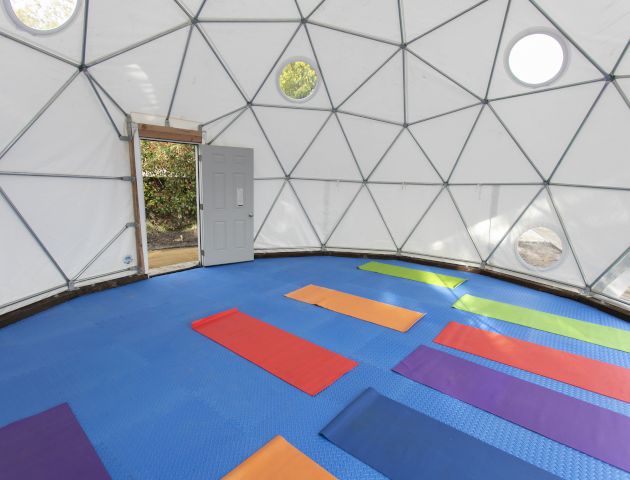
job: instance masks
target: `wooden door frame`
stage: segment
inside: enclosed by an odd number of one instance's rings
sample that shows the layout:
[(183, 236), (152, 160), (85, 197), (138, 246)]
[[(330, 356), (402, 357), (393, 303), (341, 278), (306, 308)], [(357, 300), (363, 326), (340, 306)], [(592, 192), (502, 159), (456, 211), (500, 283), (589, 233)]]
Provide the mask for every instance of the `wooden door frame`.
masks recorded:
[(201, 258), (200, 254), (201, 244), (200, 240), (199, 187), (198, 145), (204, 141), (201, 129), (191, 130), (144, 123), (137, 123), (130, 120), (128, 127), (131, 134), (129, 138), (130, 169), (132, 173), (132, 197), (134, 216), (136, 226), (135, 231), (135, 236), (138, 273), (145, 274), (149, 273), (148, 256), (148, 247), (146, 223), (146, 215), (142, 169), (141, 140), (148, 140), (191, 144), (195, 146), (196, 192), (198, 252), (198, 258)]

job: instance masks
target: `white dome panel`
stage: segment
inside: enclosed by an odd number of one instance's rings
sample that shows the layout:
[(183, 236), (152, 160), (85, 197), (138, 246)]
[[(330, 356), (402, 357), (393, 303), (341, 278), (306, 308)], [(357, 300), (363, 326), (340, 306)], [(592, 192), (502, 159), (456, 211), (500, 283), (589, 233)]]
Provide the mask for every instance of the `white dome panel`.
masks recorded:
[(321, 244), (304, 212), (303, 208), (289, 183), (285, 182), (281, 192), (255, 239), (254, 247), (260, 249), (298, 249), (319, 248)]
[[(304, 155), (308, 147), (331, 116), (330, 112), (315, 110), (307, 110), (287, 108), (255, 107), (254, 110), (276, 153), (286, 172), (290, 172), (294, 167), (299, 159)], [(299, 125), (299, 129), (294, 127)]]
[(362, 184), (345, 182), (300, 180), (294, 179), (291, 182), (308, 216), (316, 230), (319, 238), (323, 240), (327, 239), (345, 211), (358, 192)]
[(363, 186), (327, 242), (327, 246), (331, 248), (343, 248), (380, 251), (396, 251), (396, 246), (368, 189)]
[(481, 261), (480, 257), (449, 193), (447, 188), (444, 188), (430, 208), (422, 217), (418, 225), (401, 249), (405, 252), (434, 257), (442, 259), (477, 263)]
[(589, 116), (586, 120), (575, 140), (570, 146), (566, 154), (552, 178), (554, 182), (559, 183), (621, 187), (626, 189), (630, 184), (630, 168), (628, 168), (628, 158), (630, 150), (630, 109), (624, 102), (614, 85), (608, 84)]
[(436, 198), (442, 187), (440, 186), (399, 184), (401, 185), (371, 183), (368, 187), (391, 233), (398, 248), (403, 245), (422, 215)]

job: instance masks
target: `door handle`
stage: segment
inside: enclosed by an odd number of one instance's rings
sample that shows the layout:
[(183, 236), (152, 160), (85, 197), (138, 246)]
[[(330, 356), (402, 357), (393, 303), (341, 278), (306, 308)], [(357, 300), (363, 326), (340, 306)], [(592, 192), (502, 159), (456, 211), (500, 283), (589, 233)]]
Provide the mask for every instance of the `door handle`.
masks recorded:
[(248, 215), (249, 217), (253, 217), (253, 213), (249, 213)]

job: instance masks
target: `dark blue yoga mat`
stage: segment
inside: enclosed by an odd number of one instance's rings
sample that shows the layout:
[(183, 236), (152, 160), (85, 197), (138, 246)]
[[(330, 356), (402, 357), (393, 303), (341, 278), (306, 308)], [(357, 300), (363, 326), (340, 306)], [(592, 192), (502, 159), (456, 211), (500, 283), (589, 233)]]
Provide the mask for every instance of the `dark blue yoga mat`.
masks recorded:
[(368, 388), (351, 403), (321, 431), (321, 435), (350, 454), (393, 480), (439, 479), (444, 480), (487, 480), (491, 479), (528, 480), (550, 480), (558, 477), (410, 408), (380, 394), (372, 388)]

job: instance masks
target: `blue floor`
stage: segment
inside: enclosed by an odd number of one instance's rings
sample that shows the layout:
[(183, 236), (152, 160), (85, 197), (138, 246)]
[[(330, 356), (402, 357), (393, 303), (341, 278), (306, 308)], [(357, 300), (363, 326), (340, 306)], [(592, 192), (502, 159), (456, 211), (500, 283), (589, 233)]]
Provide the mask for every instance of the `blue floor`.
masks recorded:
[[(623, 471), (397, 375), (389, 369), (422, 343), (630, 416), (629, 404), (430, 343), (449, 320), (492, 329), (501, 333), (630, 368), (630, 354), (456, 310), (450, 307), (464, 292), (630, 331), (630, 324), (582, 304), (484, 276), (429, 267), (410, 266), (464, 277), (469, 280), (452, 291), (447, 289), (358, 270), (362, 259), (327, 257), (261, 259), (250, 263), (184, 271), (75, 299), (0, 330), (0, 426), (68, 401), (113, 479), (219, 479), (274, 436), (281, 435), (340, 479), (382, 479), (381, 475), (318, 436), (319, 430), (367, 386), (568, 480), (629, 478)], [(359, 362), (359, 366), (317, 396), (310, 397), (190, 329), (191, 321), (233, 307)], [(285, 293), (311, 283), (429, 313), (405, 334), (282, 297)]]

